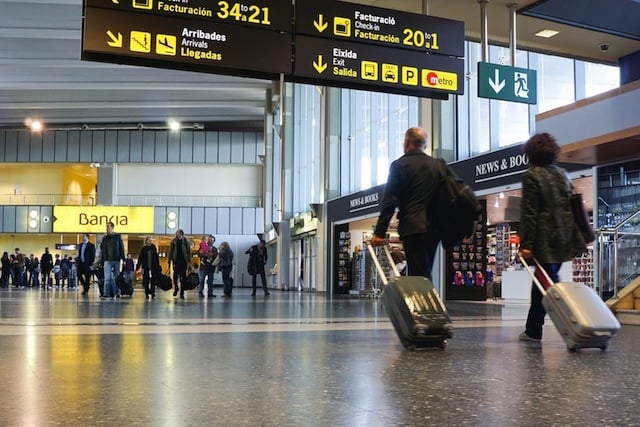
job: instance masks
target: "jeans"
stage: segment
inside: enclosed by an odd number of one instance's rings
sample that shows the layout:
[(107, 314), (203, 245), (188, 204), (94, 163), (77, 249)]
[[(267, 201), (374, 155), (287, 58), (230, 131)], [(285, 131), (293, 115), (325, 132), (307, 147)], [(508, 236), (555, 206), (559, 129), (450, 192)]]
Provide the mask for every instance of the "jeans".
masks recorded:
[(120, 271), (121, 261), (120, 260), (116, 261), (104, 261), (104, 286), (103, 297), (114, 297), (120, 293), (115, 281), (115, 277), (119, 275)]
[(214, 267), (202, 267), (202, 263), (199, 272), (199, 276), (200, 280), (199, 289), (200, 294), (204, 294), (205, 277), (207, 278), (206, 282), (207, 282), (208, 293), (209, 297), (213, 295), (213, 285)]
[[(542, 331), (546, 312), (541, 303), (543, 296), (538, 288), (535, 284), (532, 284), (531, 293), (531, 303), (527, 318), (525, 331), (528, 336), (537, 339), (542, 339)], [(559, 280), (558, 274), (561, 264), (557, 263), (552, 264), (543, 264), (542, 266), (549, 275), (554, 283)]]

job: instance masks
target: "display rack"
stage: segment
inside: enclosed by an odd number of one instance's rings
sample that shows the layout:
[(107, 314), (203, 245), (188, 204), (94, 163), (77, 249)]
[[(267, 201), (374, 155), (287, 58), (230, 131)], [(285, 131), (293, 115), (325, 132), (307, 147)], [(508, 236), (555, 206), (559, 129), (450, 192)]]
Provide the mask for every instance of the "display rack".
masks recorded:
[(341, 231), (339, 235), (338, 244), (338, 258), (337, 279), (338, 293), (349, 293), (352, 287), (352, 278), (351, 247), (351, 236), (349, 231)]
[(589, 247), (584, 253), (573, 260), (573, 282), (584, 284), (593, 288), (594, 286), (594, 271), (593, 248)]

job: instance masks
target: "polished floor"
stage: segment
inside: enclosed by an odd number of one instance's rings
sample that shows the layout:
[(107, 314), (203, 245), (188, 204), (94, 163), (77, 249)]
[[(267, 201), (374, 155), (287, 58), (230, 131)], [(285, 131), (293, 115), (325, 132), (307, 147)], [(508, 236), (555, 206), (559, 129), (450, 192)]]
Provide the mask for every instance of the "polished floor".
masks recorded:
[(93, 289), (87, 299), (73, 291), (0, 290), (0, 426), (521, 426), (640, 426), (640, 327), (625, 325), (606, 351), (588, 350), (570, 353), (549, 320), (545, 327), (543, 343), (517, 342), (517, 335), (522, 331), (527, 308), (525, 304), (448, 302), (454, 322), (454, 335), (445, 350), (407, 351), (400, 345), (379, 300), (348, 297), (334, 298), (311, 293), (272, 291), (270, 297), (251, 297), (249, 289), (236, 289), (232, 299), (199, 299), (196, 292), (189, 292), (183, 302), (162, 291), (154, 301), (147, 301), (139, 289), (131, 299), (101, 301)]

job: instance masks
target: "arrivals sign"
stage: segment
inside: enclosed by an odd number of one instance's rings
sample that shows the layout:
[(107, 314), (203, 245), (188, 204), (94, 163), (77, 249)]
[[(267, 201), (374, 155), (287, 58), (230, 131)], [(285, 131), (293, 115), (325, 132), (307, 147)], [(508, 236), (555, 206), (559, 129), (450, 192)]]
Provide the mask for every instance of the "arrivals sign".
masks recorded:
[[(118, 10), (111, 8), (85, 8), (85, 15), (82, 59), (107, 59), (139, 65), (144, 65), (265, 78), (276, 78), (282, 73), (291, 73), (291, 46), (290, 35), (267, 29), (270, 25), (260, 24), (261, 20), (271, 23), (270, 13), (258, 8), (255, 13), (262, 13), (257, 17), (248, 11), (246, 15), (236, 15), (239, 19), (231, 18), (231, 13), (225, 8), (226, 23), (216, 20), (201, 20), (203, 11), (194, 7), (179, 10), (176, 3), (151, 0), (141, 2), (120, 0), (118, 6), (129, 5)], [(176, 6), (161, 14), (151, 13), (157, 9), (146, 9), (130, 6), (145, 3), (153, 7)], [(245, 25), (247, 21), (259, 21), (253, 25)], [(180, 2), (184, 8), (189, 3)], [(235, 25), (237, 21), (243, 24)]]
[(532, 104), (537, 104), (537, 83), (535, 70), (526, 69), (495, 64), (478, 62), (478, 97)]
[(52, 232), (57, 233), (106, 233), (106, 224), (110, 221), (114, 223), (116, 232), (123, 234), (134, 233), (153, 233), (154, 227), (154, 207), (130, 207), (108, 206), (54, 206), (53, 211), (54, 220)]

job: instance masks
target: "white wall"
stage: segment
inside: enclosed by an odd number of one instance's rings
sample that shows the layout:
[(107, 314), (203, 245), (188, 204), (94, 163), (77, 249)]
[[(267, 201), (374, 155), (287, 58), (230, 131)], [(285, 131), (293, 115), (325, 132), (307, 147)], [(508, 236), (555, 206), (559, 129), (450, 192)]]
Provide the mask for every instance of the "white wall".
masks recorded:
[(180, 196), (223, 196), (246, 197), (262, 197), (262, 167), (257, 165), (173, 165), (139, 165), (119, 164), (116, 178), (116, 194), (126, 196), (136, 195), (153, 196), (175, 195)]

